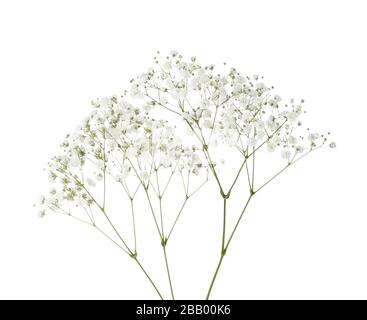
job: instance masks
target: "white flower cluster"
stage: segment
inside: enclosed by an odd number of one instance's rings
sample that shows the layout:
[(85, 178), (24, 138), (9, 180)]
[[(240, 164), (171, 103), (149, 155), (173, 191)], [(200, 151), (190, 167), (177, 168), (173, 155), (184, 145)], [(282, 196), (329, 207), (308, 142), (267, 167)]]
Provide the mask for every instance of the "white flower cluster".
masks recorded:
[[(272, 88), (265, 85), (259, 75), (243, 76), (232, 67), (224, 74), (217, 73), (214, 65), (204, 66), (199, 65), (196, 58), (192, 57), (189, 61), (185, 61), (176, 51), (165, 57), (161, 57), (158, 51), (159, 58), (155, 57), (155, 67), (151, 69), (132, 80), (131, 95), (136, 98), (135, 105), (140, 100), (150, 108), (157, 107), (163, 108), (179, 116), (191, 129), (197, 136), (205, 148), (214, 147), (221, 143), (234, 147), (244, 155), (266, 143), (268, 150), (272, 152), (278, 150), (281, 157), (290, 161), (299, 154), (311, 149), (324, 145), (327, 140), (326, 135), (299, 131), (303, 124), (300, 119), (303, 112), (303, 100), (297, 103), (292, 99), (287, 103), (283, 103), (279, 95), (272, 93)], [(329, 147), (334, 147), (336, 143), (331, 143)]]
[[(167, 244), (189, 199), (208, 182), (210, 173), (218, 188), (218, 193), (223, 201), (223, 223), (220, 259), (206, 297), (208, 299), (224, 256), (252, 197), (290, 166), (313, 151), (323, 146), (336, 147), (335, 142), (328, 142), (328, 135), (303, 129), (304, 101), (284, 100), (263, 82), (263, 77), (256, 75), (246, 77), (233, 68), (223, 67), (221, 74), (214, 65), (201, 66), (195, 57), (186, 60), (175, 51), (164, 57), (157, 53), (154, 66), (130, 81), (130, 88), (120, 96), (111, 96), (93, 101), (91, 113), (72, 134), (67, 135), (61, 146), (64, 152), (52, 158), (48, 165), (48, 174), (52, 187), (48, 194), (39, 198), (39, 216), (43, 217), (48, 211), (65, 214), (94, 227), (137, 262), (162, 300), (162, 295), (152, 279), (138, 260), (136, 223), (134, 201), (142, 201), (135, 196), (141, 191), (148, 204), (147, 208), (151, 213), (163, 253), (172, 299), (174, 295), (166, 249)], [(130, 201), (132, 245), (122, 232), (111, 220), (109, 200), (105, 193), (116, 195), (121, 193), (114, 187), (122, 188)], [(240, 175), (247, 175), (248, 197), (230, 233), (226, 224), (227, 205), (236, 184), (241, 184)], [(179, 205), (175, 218), (167, 221), (163, 202), (166, 198), (166, 191), (176, 174), (185, 194), (181, 201), (176, 196), (176, 189), (171, 188)], [(264, 182), (258, 174), (262, 167), (257, 165), (259, 158), (268, 151), (280, 156), (281, 169)], [(236, 169), (233, 176), (223, 166), (228, 153), (231, 162), (230, 169)], [(255, 156), (260, 149), (265, 149), (264, 153)], [(198, 184), (203, 174), (205, 180)], [(169, 209), (170, 215), (177, 210)], [(244, 191), (241, 187), (241, 199)]]
[[(162, 169), (167, 169), (173, 172), (186, 170), (197, 175), (203, 170), (215, 167), (216, 161), (209, 156), (209, 150), (221, 144), (232, 147), (237, 150), (246, 158), (264, 145), (269, 152), (277, 151), (290, 164), (297, 156), (324, 145), (327, 141), (326, 135), (302, 129), (303, 100), (283, 102), (280, 96), (272, 92), (273, 88), (265, 85), (261, 76), (242, 76), (234, 67), (221, 74), (217, 72), (214, 65), (201, 66), (194, 56), (187, 61), (175, 51), (162, 58), (158, 51), (154, 66), (132, 80), (130, 89), (121, 96), (113, 96), (97, 100), (92, 103), (94, 109), (73, 134), (68, 135), (62, 145), (63, 154), (53, 158), (49, 165), (49, 180), (57, 183), (47, 196), (41, 198), (41, 217), (45, 212), (45, 208), (60, 209), (64, 201), (75, 203), (79, 207), (91, 206), (95, 202), (89, 191), (108, 174), (121, 183), (129, 176), (136, 177), (145, 188), (149, 185), (152, 172)], [(176, 132), (175, 127), (169, 121), (158, 119), (151, 115), (158, 109), (174, 116), (193, 134), (199, 144), (186, 146)], [(85, 166), (93, 166), (92, 173), (86, 175)], [(334, 148), (336, 143), (330, 142), (329, 147)]]
[[(42, 196), (40, 202), (41, 207), (40, 216), (44, 216), (46, 208), (67, 213), (62, 205), (64, 201), (68, 202), (68, 207), (72, 203), (79, 207), (91, 206), (96, 202), (91, 195), (90, 189), (97, 186), (98, 182), (104, 180), (107, 174), (113, 177), (117, 182), (124, 183), (124, 180), (131, 176), (136, 177), (144, 187), (148, 187), (152, 175), (155, 171), (167, 169), (173, 173), (187, 171), (195, 175), (199, 174), (203, 170), (207, 171), (207, 165), (203, 162), (201, 152), (194, 146), (185, 146), (180, 138), (175, 133), (175, 128), (171, 126), (165, 121), (155, 119), (149, 116), (147, 110), (135, 107), (117, 96), (113, 96), (92, 102), (93, 110), (72, 135), (67, 135), (61, 146), (64, 150), (62, 155), (54, 157), (49, 164), (49, 179), (55, 186), (46, 197)], [(84, 175), (88, 171), (93, 171), (89, 176)]]

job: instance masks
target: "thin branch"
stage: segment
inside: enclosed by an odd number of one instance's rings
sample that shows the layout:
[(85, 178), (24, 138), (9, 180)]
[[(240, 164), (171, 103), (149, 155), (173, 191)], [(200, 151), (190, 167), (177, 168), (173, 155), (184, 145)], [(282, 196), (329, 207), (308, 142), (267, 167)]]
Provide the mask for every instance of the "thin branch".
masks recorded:
[(146, 96), (152, 100), (156, 103), (169, 111), (174, 113), (180, 116), (182, 115), (178, 112), (170, 108), (169, 108), (158, 101), (152, 97), (148, 94), (146, 92)]
[(177, 223), (178, 219), (179, 219), (184, 208), (189, 198), (190, 197), (186, 196), (184, 201), (178, 213), (178, 215), (177, 215), (168, 235), (166, 238), (167, 242), (170, 237)]
[(233, 182), (227, 193), (228, 194), (230, 194), (238, 179), (243, 168), (247, 161), (247, 160), (246, 156), (245, 159), (242, 163)]
[(277, 133), (284, 125), (287, 121), (287, 118), (271, 135), (270, 137), (269, 137), (264, 141), (249, 154), (248, 153), (248, 157), (251, 157), (253, 153), (254, 153), (258, 150), (266, 143), (271, 139), (273, 135)]
[(277, 177), (284, 171), (292, 165), (294, 164), (306, 156), (311, 152), (319, 148), (319, 147), (315, 148), (312, 148), (307, 152), (295, 160), (290, 162), (283, 168), (279, 171), (271, 178), (262, 185), (256, 190), (256, 193), (266, 186), (267, 185)]
[[(251, 192), (252, 188), (253, 190), (250, 179), (250, 174), (247, 161), (245, 163), (246, 167), (247, 179), (249, 187), (250, 192)], [(248, 154), (248, 151), (247, 152)]]
[[(251, 186), (252, 184), (252, 190), (254, 189), (254, 185), (255, 173), (255, 153), (253, 150), (252, 155), (252, 181)], [(254, 151), (254, 148), (253, 149)]]
[(144, 189), (149, 205), (150, 209), (150, 210), (152, 214), (157, 231), (159, 235), (159, 236), (161, 240), (163, 236), (159, 227), (154, 210), (149, 194), (148, 190), (145, 186)]
[(131, 197), (130, 202), (132, 217), (133, 226), (134, 242), (134, 248), (135, 254), (137, 251), (137, 240), (136, 229), (135, 216), (134, 205), (133, 201), (134, 201)]
[(251, 199), (253, 195), (254, 194), (250, 194), (250, 195), (239, 217), (231, 234), (228, 240), (224, 250), (227, 251), (227, 249), (235, 233), (242, 218)]
[(227, 207), (227, 198), (223, 198), (223, 224), (222, 239), (221, 254), (224, 255), (225, 253), (225, 243), (226, 225)]

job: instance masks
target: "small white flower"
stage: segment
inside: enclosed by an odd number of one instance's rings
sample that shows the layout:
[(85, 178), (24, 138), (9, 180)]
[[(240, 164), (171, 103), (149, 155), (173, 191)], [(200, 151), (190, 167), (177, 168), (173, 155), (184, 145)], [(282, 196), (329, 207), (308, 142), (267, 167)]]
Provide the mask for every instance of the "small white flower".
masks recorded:
[(182, 118), (185, 120), (190, 120), (191, 118), (190, 114), (187, 112), (183, 112), (182, 114)]
[(76, 200), (76, 202), (77, 206), (81, 207), (85, 207), (87, 204), (85, 200), (84, 199), (80, 199), (80, 198)]
[(291, 123), (295, 122), (297, 119), (299, 115), (298, 113), (294, 112), (287, 112), (285, 115)]
[(289, 144), (294, 145), (297, 143), (297, 138), (291, 135), (292, 136), (289, 136), (288, 140)]
[(265, 89), (266, 87), (264, 83), (258, 82), (260, 83), (256, 83), (255, 86), (256, 89)]
[(163, 70), (167, 72), (169, 72), (171, 70), (172, 66), (170, 62), (168, 61), (166, 61), (162, 66)]
[(215, 138), (213, 139), (209, 142), (209, 147), (214, 147), (214, 148), (218, 146), (218, 140)]
[(45, 209), (42, 209), (38, 211), (38, 215), (40, 218), (44, 217), (46, 213)]
[(209, 81), (209, 77), (206, 73), (205, 70), (201, 69), (198, 73), (198, 81), (203, 84), (207, 83)]
[(330, 148), (335, 148), (336, 147), (336, 143), (335, 142), (331, 142), (329, 145)]
[(210, 120), (205, 120), (203, 124), (203, 127), (206, 128), (212, 128), (212, 126), (213, 122)]
[(38, 204), (42, 204), (40, 205), (44, 204), (46, 199), (44, 195), (40, 196), (38, 202), (40, 203)]
[(86, 181), (89, 186), (94, 187), (96, 186), (96, 184), (94, 180), (90, 178), (87, 178)]
[(50, 173), (49, 171), (49, 175), (48, 177), (50, 182), (53, 183), (56, 181), (57, 175), (55, 173), (51, 171)]
[(311, 142), (313, 142), (318, 139), (319, 135), (320, 134), (314, 133), (310, 133), (308, 136), (308, 140)]
[(188, 79), (191, 75), (189, 71), (185, 69), (184, 69), (180, 71), (182, 76), (184, 79)]
[(105, 164), (103, 160), (99, 159), (97, 160), (96, 161), (96, 166), (97, 168), (102, 170), (103, 169), (104, 169)]
[(117, 174), (113, 176), (114, 180), (117, 182), (122, 182), (123, 178), (124, 177), (120, 174)]
[(281, 101), (281, 97), (280, 96), (276, 94), (277, 95), (273, 95), (275, 96), (273, 97), (275, 101), (280, 102)]
[(281, 157), (284, 159), (290, 159), (291, 155), (291, 153), (289, 149), (286, 148), (282, 150), (281, 153)]
[[(122, 131), (121, 128), (118, 127), (114, 128), (112, 127), (108, 129), (109, 134), (114, 138), (114, 139), (118, 139), (121, 135)], [(107, 137), (108, 135), (108, 134), (106, 135)]]
[(79, 167), (80, 165), (80, 161), (78, 157), (76, 156), (74, 156), (70, 158), (70, 162), (69, 162), (71, 167)]
[(268, 142), (267, 145), (267, 149), (269, 152), (273, 152), (275, 150), (276, 146), (276, 144), (272, 142)]
[(166, 155), (162, 155), (160, 160), (160, 164), (164, 167), (167, 168), (171, 165), (171, 161), (169, 157)]
[(297, 153), (303, 153), (304, 152), (304, 148), (301, 146), (296, 146), (295, 150), (296, 150)]
[(160, 102), (162, 105), (166, 105), (168, 102), (167, 98), (163, 96), (162, 98), (161, 96)]
[(150, 177), (149, 173), (145, 171), (141, 173), (141, 180), (145, 183), (147, 183), (149, 181)]
[(137, 153), (137, 149), (135, 147), (131, 146), (127, 149), (126, 155), (130, 158), (131, 158), (135, 157)]

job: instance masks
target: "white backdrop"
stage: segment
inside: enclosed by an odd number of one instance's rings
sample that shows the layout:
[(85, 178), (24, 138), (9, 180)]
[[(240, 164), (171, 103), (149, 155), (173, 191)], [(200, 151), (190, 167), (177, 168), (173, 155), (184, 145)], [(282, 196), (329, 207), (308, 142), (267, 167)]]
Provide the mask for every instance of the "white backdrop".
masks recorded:
[[(51, 299), (58, 298), (141, 299), (156, 298), (155, 293), (134, 263), (122, 254), (109, 242), (86, 226), (67, 218), (50, 216), (40, 220), (32, 205), (48, 185), (43, 169), (63, 138), (89, 111), (89, 100), (123, 91), (130, 79), (150, 66), (155, 51), (168, 52), (175, 49), (187, 56), (195, 55), (205, 64), (227, 62), (246, 74), (261, 73), (283, 97), (305, 98), (310, 127), (332, 132), (338, 148), (319, 151), (292, 168), (255, 198), (229, 250), (212, 293), (214, 299), (278, 299), (367, 298), (367, 214), (365, 198), (366, 164), (366, 145), (365, 122), (367, 118), (366, 92), (367, 52), (365, 33), (367, 26), (365, 1), (350, 0), (346, 1), (190, 1), (32, 1), (6, 0), (0, 2), (0, 126), (1, 140), (0, 163), (0, 298), (20, 298)], [(170, 248), (173, 278), (177, 298), (204, 298), (218, 256), (221, 215), (215, 203), (201, 194), (181, 222)], [(142, 259), (168, 296), (168, 290), (161, 260), (154, 258), (148, 250)], [(141, 228), (151, 228), (149, 219)]]

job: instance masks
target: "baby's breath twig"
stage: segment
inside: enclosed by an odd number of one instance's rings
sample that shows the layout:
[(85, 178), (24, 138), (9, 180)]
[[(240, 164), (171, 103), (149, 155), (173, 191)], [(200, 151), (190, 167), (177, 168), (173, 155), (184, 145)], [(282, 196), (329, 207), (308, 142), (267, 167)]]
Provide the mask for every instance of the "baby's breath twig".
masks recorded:
[[(52, 158), (49, 164), (49, 181), (55, 185), (46, 196), (41, 196), (39, 215), (44, 216), (47, 210), (56, 211), (92, 226), (135, 260), (161, 299), (162, 295), (137, 257), (137, 229), (135, 197), (142, 188), (154, 222), (163, 252), (165, 270), (167, 274), (172, 299), (175, 299), (167, 253), (167, 244), (190, 198), (200, 190), (212, 178), (218, 189), (215, 194), (223, 200), (220, 256), (206, 298), (209, 298), (228, 248), (233, 238), (253, 196), (272, 182), (288, 168), (313, 151), (324, 146), (328, 140), (328, 135), (310, 131), (301, 132), (303, 125), (300, 119), (303, 113), (304, 101), (284, 100), (263, 83), (263, 77), (258, 75), (248, 76), (242, 75), (234, 68), (225, 68), (221, 74), (214, 65), (201, 66), (195, 57), (186, 60), (174, 50), (168, 56), (162, 57), (158, 51), (154, 60), (155, 66), (131, 80), (130, 88), (119, 96), (115, 95), (93, 101), (91, 114), (84, 120), (74, 133), (67, 135), (61, 145), (63, 153)], [(132, 246), (129, 246), (119, 229), (114, 224), (106, 209), (106, 201), (109, 208), (113, 203), (107, 195), (114, 180), (122, 188), (130, 201)], [(241, 180), (242, 175), (246, 175), (249, 192), (249, 196), (232, 229), (227, 222), (232, 194)], [(165, 197), (170, 188), (174, 190), (173, 182), (176, 175), (183, 188), (184, 197), (171, 226), (167, 229)], [(287, 164), (260, 185), (260, 180), (263, 149), (278, 153)], [(225, 190), (222, 168), (230, 151), (242, 157), (239, 167), (234, 168), (234, 178)], [(113, 233), (113, 237), (96, 225), (97, 217), (93, 216), (92, 206), (96, 206)], [(188, 130), (194, 141), (182, 140), (177, 133), (182, 129)], [(205, 175), (207, 179), (194, 189), (196, 177)], [(72, 214), (73, 210), (82, 211), (83, 217)], [(132, 178), (137, 184), (136, 188), (128, 182)], [(334, 148), (337, 144), (330, 142), (329, 147)]]

